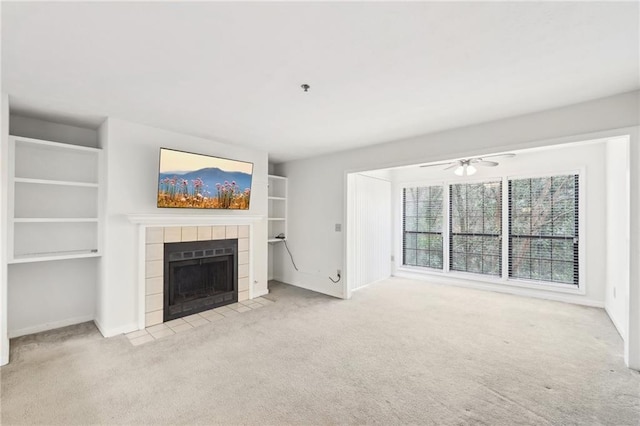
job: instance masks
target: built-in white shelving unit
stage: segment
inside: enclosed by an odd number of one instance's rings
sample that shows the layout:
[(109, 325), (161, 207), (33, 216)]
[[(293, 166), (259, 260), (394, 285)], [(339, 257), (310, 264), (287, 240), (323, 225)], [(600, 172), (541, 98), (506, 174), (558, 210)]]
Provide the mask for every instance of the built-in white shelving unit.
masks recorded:
[(282, 176), (268, 175), (268, 243), (277, 243), (283, 240), (275, 237), (282, 234), (286, 237), (287, 235), (287, 178)]
[(9, 162), (8, 263), (25, 263), (101, 256), (100, 184), (99, 179), (102, 160), (102, 153), (100, 149), (16, 136), (10, 136), (9, 141)]

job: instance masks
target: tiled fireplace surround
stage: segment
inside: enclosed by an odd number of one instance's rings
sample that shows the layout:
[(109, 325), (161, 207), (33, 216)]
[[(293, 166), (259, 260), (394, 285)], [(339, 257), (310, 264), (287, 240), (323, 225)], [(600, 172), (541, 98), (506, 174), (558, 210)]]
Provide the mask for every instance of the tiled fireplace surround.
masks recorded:
[(152, 326), (163, 322), (164, 286), (163, 276), (164, 266), (163, 260), (164, 250), (164, 243), (200, 241), (231, 239), (238, 239), (238, 301), (249, 300), (250, 251), (250, 225), (213, 225), (211, 226), (166, 226), (146, 227), (144, 239), (145, 272), (144, 276), (145, 284), (144, 327)]

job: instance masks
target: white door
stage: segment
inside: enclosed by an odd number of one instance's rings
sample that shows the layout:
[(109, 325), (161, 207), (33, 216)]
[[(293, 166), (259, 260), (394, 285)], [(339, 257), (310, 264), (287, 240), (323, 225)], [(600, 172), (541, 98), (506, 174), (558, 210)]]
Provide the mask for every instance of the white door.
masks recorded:
[(349, 291), (353, 291), (376, 281), (388, 278), (391, 274), (391, 254), (392, 250), (391, 233), (392, 229), (391, 220), (391, 183), (387, 180), (356, 174), (351, 182), (353, 183), (351, 205), (353, 210), (349, 217), (351, 222), (349, 235), (351, 240), (347, 244), (352, 248), (351, 255), (352, 259), (349, 263), (352, 268)]

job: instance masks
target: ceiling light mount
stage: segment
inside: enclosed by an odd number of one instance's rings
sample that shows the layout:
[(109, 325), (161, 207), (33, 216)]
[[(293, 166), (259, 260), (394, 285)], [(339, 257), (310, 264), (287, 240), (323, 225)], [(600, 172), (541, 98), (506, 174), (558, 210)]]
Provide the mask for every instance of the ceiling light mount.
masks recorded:
[(310, 90), (310, 85), (305, 83), (306, 84), (302, 84), (301, 87), (304, 91), (304, 92), (308, 92), (309, 88)]

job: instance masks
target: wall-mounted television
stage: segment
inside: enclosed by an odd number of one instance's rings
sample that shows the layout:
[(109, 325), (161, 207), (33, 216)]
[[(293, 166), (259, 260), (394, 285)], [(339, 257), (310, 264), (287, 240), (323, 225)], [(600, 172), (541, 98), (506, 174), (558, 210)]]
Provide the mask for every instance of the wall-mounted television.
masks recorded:
[(183, 208), (248, 210), (250, 204), (253, 163), (240, 161), (164, 148), (160, 148), (160, 152), (157, 203), (158, 208)]

